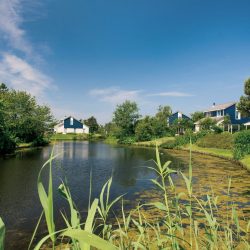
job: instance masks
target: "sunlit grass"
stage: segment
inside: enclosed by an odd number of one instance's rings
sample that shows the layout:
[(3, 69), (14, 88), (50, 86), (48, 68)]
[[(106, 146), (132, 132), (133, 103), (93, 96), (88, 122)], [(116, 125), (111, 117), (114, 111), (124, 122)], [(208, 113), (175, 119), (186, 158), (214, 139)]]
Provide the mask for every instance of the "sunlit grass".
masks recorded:
[(155, 147), (155, 145), (158, 145), (159, 146), (169, 141), (174, 141), (175, 138), (173, 137), (162, 137), (164, 138), (160, 138), (149, 141), (141, 142), (137, 142), (133, 144), (135, 145), (140, 146), (153, 147), (151, 146)]

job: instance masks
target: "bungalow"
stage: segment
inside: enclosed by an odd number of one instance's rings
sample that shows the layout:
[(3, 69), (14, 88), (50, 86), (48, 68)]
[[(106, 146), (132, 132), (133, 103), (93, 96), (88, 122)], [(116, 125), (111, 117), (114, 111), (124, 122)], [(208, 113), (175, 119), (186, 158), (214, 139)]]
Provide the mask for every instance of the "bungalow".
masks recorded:
[(57, 133), (61, 133), (65, 134), (70, 133), (75, 133), (80, 134), (82, 133), (89, 134), (89, 127), (83, 124), (83, 123), (71, 116), (70, 116), (60, 120), (60, 121), (54, 128), (54, 132)]
[[(240, 125), (244, 125), (250, 122), (250, 117), (242, 117), (240, 112), (237, 109), (237, 103), (235, 102), (232, 102), (223, 104), (216, 105), (214, 102), (213, 106), (204, 111), (204, 114), (206, 118), (209, 117), (214, 120), (216, 125), (219, 126), (223, 124), (225, 116), (229, 116), (232, 127), (231, 125), (231, 131), (233, 125), (238, 125), (238, 128)], [(196, 132), (200, 131), (201, 127), (201, 123), (205, 118), (203, 118), (195, 123), (195, 130)]]
[[(168, 120), (168, 124), (169, 126), (173, 125), (176, 121), (179, 121), (184, 119), (187, 120), (191, 120), (188, 116), (179, 111), (176, 112), (169, 116)], [(178, 127), (177, 130), (177, 134), (181, 134), (185, 133), (185, 128), (181, 127)]]

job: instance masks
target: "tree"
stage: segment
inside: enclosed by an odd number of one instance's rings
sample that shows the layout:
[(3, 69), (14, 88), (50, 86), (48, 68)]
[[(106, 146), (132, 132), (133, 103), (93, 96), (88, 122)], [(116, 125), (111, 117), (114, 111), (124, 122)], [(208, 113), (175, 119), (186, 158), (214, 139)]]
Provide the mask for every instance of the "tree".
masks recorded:
[(197, 111), (191, 114), (191, 119), (192, 117), (193, 122), (196, 122), (200, 120), (205, 117), (204, 113), (200, 111)]
[(99, 127), (99, 123), (98, 125), (96, 118), (93, 116), (91, 116), (91, 117), (85, 120), (84, 119), (84, 124), (88, 126), (89, 127), (89, 131), (90, 133), (94, 133), (98, 131)]
[(158, 120), (165, 121), (167, 123), (168, 116), (169, 117), (172, 113), (172, 111), (170, 106), (161, 106), (161, 104), (158, 108), (158, 111), (155, 116)]
[(117, 105), (116, 109), (113, 114), (113, 121), (117, 126), (120, 130), (118, 137), (120, 138), (129, 136), (134, 135), (135, 127), (136, 122), (140, 116), (139, 114), (139, 110), (137, 105), (136, 102), (132, 102), (127, 100), (123, 104), (119, 105)]
[(240, 101), (237, 106), (238, 110), (239, 111), (240, 111), (243, 117), (249, 117), (250, 115), (250, 78), (249, 78), (245, 81), (244, 86), (244, 93), (245, 95), (240, 97)]
[(162, 137), (166, 135), (169, 132), (168, 121), (169, 116), (172, 114), (172, 111), (170, 106), (159, 106), (158, 111), (152, 121), (154, 130), (154, 135), (157, 137)]
[(211, 128), (212, 127), (216, 125), (216, 124), (215, 120), (214, 120), (209, 117), (207, 117), (203, 119), (200, 123), (202, 129), (205, 130), (210, 130)]
[(152, 139), (154, 135), (154, 127), (153, 125), (154, 121), (153, 121), (154, 119), (148, 116), (145, 117), (145, 118), (139, 121), (138, 122), (136, 125), (135, 132), (136, 140), (139, 141), (147, 141)]
[(16, 146), (16, 144), (13, 137), (11, 137), (11, 135), (8, 130), (8, 129), (5, 124), (4, 118), (5, 116), (5, 111), (4, 113), (5, 108), (2, 100), (0, 100), (0, 154), (4, 154), (13, 152)]
[(37, 104), (35, 97), (32, 96), (24, 91), (7, 90), (1, 86), (0, 90), (4, 89), (4, 95), (2, 91), (0, 92), (3, 103), (5, 107), (4, 123), (12, 137), (14, 137), (16, 141), (29, 142), (40, 140), (44, 137), (44, 134), (50, 131), (53, 127), (54, 123), (54, 119), (48, 106), (42, 106)]

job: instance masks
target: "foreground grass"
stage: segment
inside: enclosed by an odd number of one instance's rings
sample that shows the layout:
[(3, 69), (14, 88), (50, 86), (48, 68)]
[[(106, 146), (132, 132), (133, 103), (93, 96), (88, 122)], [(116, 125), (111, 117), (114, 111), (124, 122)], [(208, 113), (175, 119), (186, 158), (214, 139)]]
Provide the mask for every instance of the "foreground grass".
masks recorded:
[(174, 141), (176, 139), (173, 137), (162, 137), (164, 138), (160, 138), (149, 141), (141, 142), (137, 142), (132, 145), (140, 146), (153, 147), (155, 147), (156, 145), (160, 146), (165, 143), (170, 141)]

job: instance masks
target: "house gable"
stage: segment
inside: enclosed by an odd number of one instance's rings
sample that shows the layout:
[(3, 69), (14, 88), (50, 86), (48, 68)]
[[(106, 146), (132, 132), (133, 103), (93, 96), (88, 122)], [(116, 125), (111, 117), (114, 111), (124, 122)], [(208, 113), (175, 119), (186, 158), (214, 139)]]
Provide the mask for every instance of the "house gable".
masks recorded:
[(83, 128), (83, 124), (79, 121), (77, 120), (73, 117), (67, 117), (69, 118), (65, 118), (64, 121), (64, 127), (65, 129), (69, 128), (76, 129), (81, 129)]
[(173, 124), (175, 120), (182, 119), (186, 119), (190, 120), (190, 118), (182, 113), (180, 112), (176, 112), (174, 113), (170, 116), (168, 121), (170, 126), (171, 125)]

